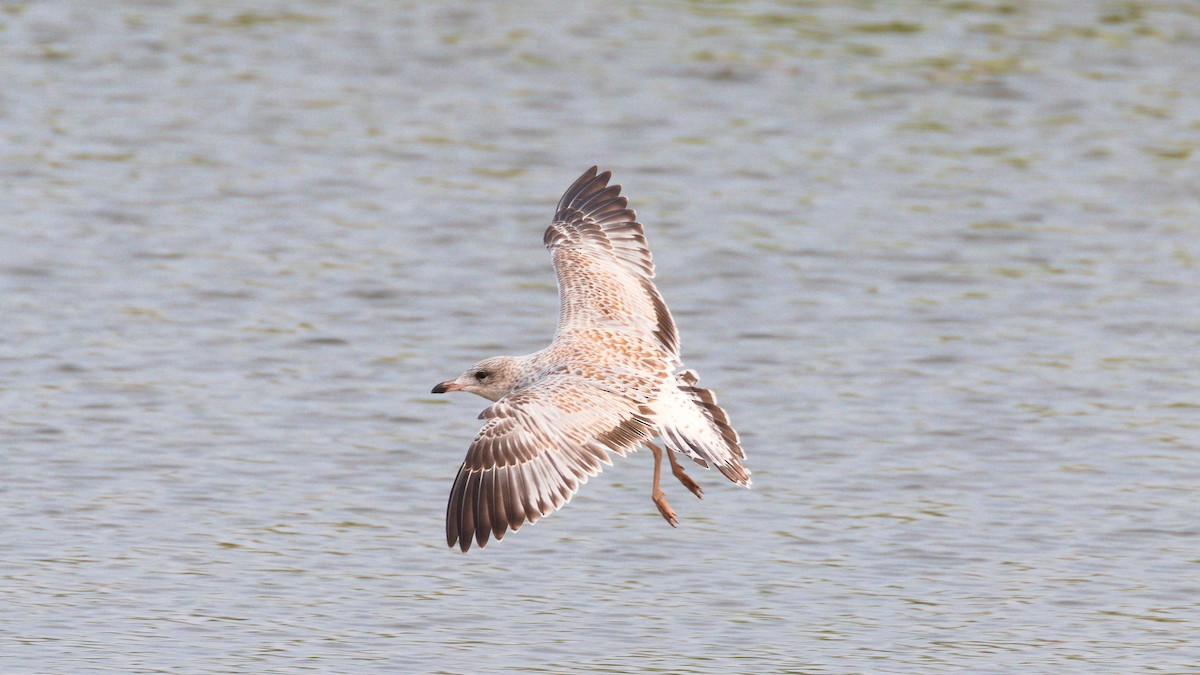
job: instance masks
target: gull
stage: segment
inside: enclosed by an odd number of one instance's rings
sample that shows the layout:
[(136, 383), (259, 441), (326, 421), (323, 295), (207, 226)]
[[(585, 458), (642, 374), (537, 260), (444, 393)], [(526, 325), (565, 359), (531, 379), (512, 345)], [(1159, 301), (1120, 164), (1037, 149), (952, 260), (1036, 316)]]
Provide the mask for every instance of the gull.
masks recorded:
[(559, 323), (550, 346), (527, 356), (497, 356), (479, 361), (456, 378), (436, 385), (431, 392), (469, 391), (495, 403), (479, 414), (485, 424), (470, 446), (453, 484), (446, 513), (446, 543), (467, 553), (474, 541), (481, 547), (555, 511), (570, 501), (580, 486), (611, 462), (609, 452), (622, 456), (645, 444), (654, 458), (652, 501), (672, 528), (679, 523), (660, 486), (663, 450), (650, 441), (660, 437), (674, 476), (699, 499), (704, 491), (683, 469), (674, 454), (682, 453), (706, 468), (713, 466), (733, 483), (749, 487), (751, 483), (739, 437), (711, 390), (698, 386), (698, 374), (682, 365), (677, 327), (653, 280), (654, 270), (644, 231), (618, 185), (608, 185), (612, 173), (592, 166), (566, 190), (543, 237), (557, 275), (560, 303)]

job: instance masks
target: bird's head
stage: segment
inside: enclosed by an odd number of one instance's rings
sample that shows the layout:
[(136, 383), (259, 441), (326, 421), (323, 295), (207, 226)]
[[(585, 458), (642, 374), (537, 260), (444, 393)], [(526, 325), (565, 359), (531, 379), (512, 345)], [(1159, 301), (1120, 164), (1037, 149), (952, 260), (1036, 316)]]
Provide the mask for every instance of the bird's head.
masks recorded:
[(501, 356), (482, 360), (468, 369), (457, 378), (440, 383), (433, 387), (432, 393), (444, 393), (452, 391), (463, 391), (473, 393), (489, 400), (496, 401), (510, 392), (516, 384), (516, 361), (515, 357)]

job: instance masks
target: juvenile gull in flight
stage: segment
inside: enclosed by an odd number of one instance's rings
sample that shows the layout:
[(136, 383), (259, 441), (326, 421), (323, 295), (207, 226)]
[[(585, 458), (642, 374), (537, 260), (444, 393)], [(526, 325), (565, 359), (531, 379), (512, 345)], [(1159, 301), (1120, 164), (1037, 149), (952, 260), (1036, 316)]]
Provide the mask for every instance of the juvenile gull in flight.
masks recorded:
[(712, 391), (699, 387), (696, 372), (682, 368), (677, 331), (669, 311), (653, 282), (654, 269), (641, 224), (617, 185), (607, 185), (612, 173), (592, 167), (567, 189), (543, 238), (556, 270), (560, 299), (560, 318), (551, 345), (529, 356), (501, 356), (482, 360), (455, 379), (436, 385), (431, 392), (467, 391), (496, 402), (479, 414), (486, 422), (471, 446), (454, 482), (447, 509), (446, 530), (448, 545), (468, 552), (473, 540), (481, 546), (563, 507), (586, 480), (611, 463), (608, 452), (623, 455), (645, 444), (654, 456), (652, 500), (671, 526), (678, 522), (660, 487), (663, 450), (649, 441), (660, 436), (674, 476), (698, 498), (702, 488), (685, 473), (674, 453), (684, 453), (706, 468), (712, 465), (732, 482), (749, 487), (750, 479), (738, 437)]

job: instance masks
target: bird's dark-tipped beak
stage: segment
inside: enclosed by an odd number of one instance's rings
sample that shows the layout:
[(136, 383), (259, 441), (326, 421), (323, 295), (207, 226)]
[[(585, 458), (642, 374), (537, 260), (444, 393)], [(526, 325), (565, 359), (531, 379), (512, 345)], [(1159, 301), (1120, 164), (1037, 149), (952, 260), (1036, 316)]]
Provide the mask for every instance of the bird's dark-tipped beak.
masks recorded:
[(451, 391), (456, 391), (462, 388), (453, 381), (445, 381), (434, 386), (431, 393), (439, 394)]

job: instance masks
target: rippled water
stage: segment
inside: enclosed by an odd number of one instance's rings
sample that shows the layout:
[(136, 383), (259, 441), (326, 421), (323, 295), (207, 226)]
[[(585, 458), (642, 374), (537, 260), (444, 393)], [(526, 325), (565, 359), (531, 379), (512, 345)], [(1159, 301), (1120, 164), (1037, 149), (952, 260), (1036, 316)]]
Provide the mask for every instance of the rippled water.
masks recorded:
[[(428, 3), (43, 2), (0, 4), (0, 434), (0, 668), (5, 672), (913, 672), (1122, 672), (1200, 669), (1200, 167), (1200, 12), (1189, 2)], [(427, 392), (483, 355), (533, 352), (552, 334), (558, 304), (541, 234), (562, 188), (593, 162), (614, 170), (645, 224), (690, 363), (721, 396), (748, 448), (756, 486), (747, 492), (697, 468), (706, 500), (667, 485), (682, 527), (670, 530), (651, 505), (649, 453), (616, 463), (557, 515), (465, 557), (444, 547), (442, 518), (449, 487), (486, 402)]]

